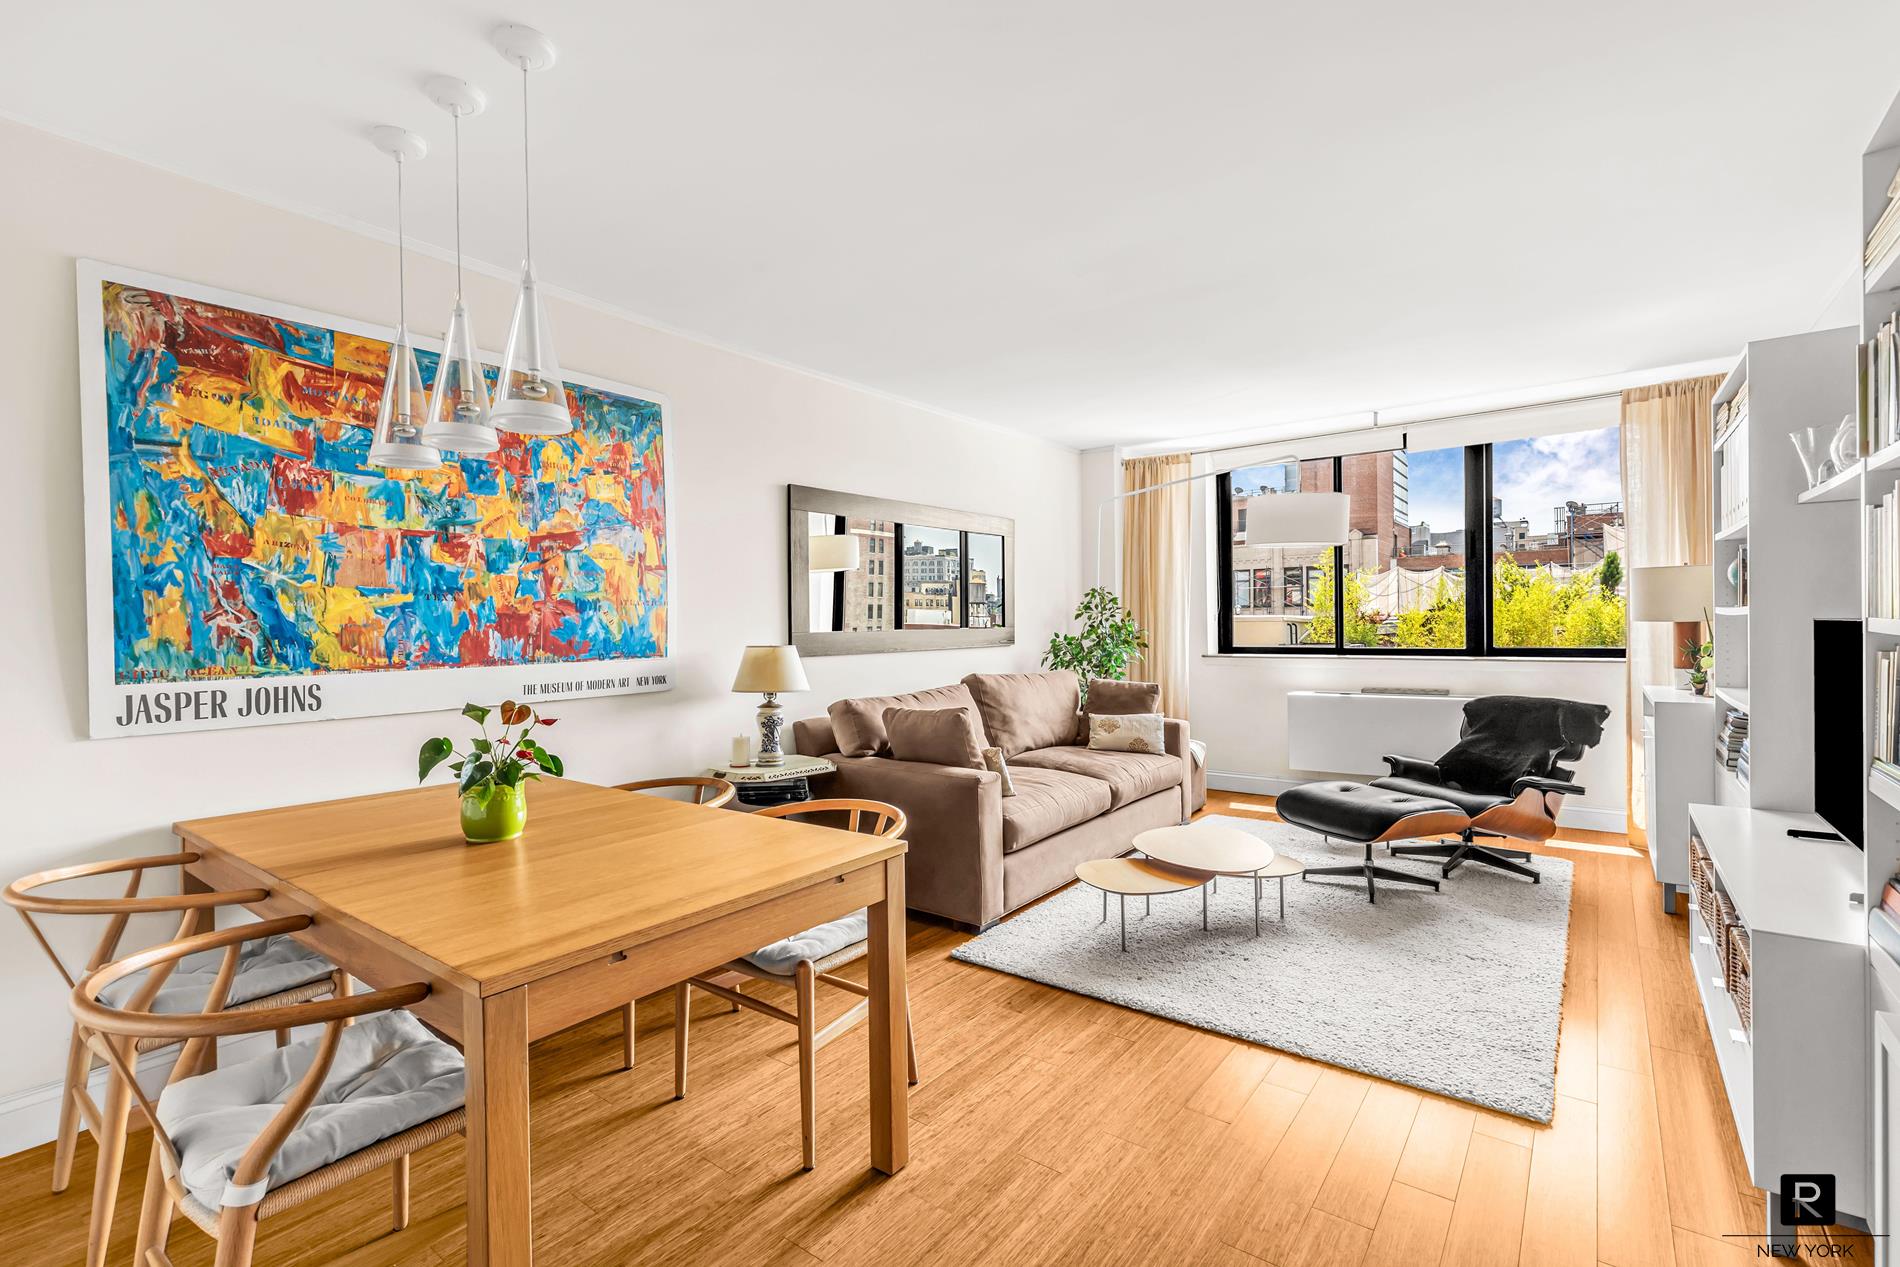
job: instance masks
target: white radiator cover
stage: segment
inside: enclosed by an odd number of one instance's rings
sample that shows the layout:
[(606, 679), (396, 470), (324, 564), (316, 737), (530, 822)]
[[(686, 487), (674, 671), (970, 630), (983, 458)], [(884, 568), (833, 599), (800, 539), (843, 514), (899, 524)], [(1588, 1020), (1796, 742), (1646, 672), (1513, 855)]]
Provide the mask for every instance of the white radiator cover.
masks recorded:
[(1287, 750), (1290, 765), (1297, 771), (1368, 776), (1389, 774), (1383, 755), (1396, 754), (1432, 759), (1452, 747), (1459, 737), (1463, 706), (1473, 697), (1460, 695), (1364, 694), (1353, 692), (1295, 691), (1287, 693)]

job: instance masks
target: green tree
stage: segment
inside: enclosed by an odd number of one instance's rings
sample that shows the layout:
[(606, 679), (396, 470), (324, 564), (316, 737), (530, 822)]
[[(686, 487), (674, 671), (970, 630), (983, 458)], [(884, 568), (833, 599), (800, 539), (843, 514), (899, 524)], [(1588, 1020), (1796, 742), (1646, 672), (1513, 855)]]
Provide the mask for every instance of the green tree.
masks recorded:
[(1425, 606), (1401, 614), (1398, 618), (1394, 644), (1400, 647), (1459, 649), (1466, 646), (1466, 612), (1462, 585), (1456, 586), (1442, 573), (1434, 584), (1431, 599)]
[(1609, 551), (1605, 556), (1598, 570), (1598, 582), (1606, 595), (1615, 595), (1620, 591), (1624, 578), (1624, 570), (1618, 551)]
[[(1316, 580), (1308, 597), (1312, 616), (1303, 642), (1330, 646), (1334, 641), (1334, 593), (1337, 581), (1334, 553), (1329, 550), (1323, 553)], [(1366, 586), (1364, 576), (1356, 571), (1348, 571), (1345, 582), (1344, 607), (1346, 618), (1345, 644), (1349, 645), (1379, 646), (1378, 622), (1371, 619), (1364, 609)]]

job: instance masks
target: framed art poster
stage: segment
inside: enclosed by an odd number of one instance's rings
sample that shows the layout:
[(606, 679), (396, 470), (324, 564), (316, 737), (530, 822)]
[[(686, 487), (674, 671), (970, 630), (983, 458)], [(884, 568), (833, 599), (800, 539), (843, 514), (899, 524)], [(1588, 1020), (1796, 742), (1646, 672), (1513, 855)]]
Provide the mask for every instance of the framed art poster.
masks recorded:
[[(389, 471), (367, 462), (392, 330), (83, 259), (77, 266), (84, 461), (90, 732), (95, 738), (454, 708), (468, 701), (547, 700), (668, 688), (672, 603), (666, 401), (657, 393), (569, 372), (565, 388), (574, 430), (560, 437), (504, 435), (500, 451), (477, 459), (449, 454), (435, 471)], [(436, 345), (419, 340), (425, 386), (434, 379)]]

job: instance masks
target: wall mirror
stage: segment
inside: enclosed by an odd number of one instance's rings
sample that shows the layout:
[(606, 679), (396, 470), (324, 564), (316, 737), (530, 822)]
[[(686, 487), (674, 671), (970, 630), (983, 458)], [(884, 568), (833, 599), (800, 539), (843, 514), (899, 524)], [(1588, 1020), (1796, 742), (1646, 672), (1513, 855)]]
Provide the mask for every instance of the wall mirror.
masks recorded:
[(1011, 519), (791, 484), (788, 488), (789, 636), (802, 655), (854, 654), (1002, 645), (1014, 643), (1012, 600), (1014, 523)]

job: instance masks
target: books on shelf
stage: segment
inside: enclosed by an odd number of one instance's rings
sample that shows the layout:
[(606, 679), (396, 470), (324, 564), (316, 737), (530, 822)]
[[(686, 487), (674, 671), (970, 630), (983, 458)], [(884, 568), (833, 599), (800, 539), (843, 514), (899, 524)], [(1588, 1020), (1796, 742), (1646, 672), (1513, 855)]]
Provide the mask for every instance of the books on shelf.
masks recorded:
[(1744, 737), (1739, 748), (1735, 769), (1739, 780), (1745, 788), (1750, 782), (1750, 752), (1748, 739)]
[(1895, 247), (1900, 245), (1900, 173), (1888, 187), (1888, 202), (1869, 234), (1865, 245), (1863, 261), (1865, 269), (1871, 270), (1876, 263), (1891, 254)]
[(1875, 766), (1890, 777), (1900, 781), (1900, 751), (1896, 750), (1895, 722), (1897, 709), (1900, 705), (1900, 649), (1885, 649), (1875, 655), (1874, 692), (1873, 756)]
[(1862, 454), (1875, 453), (1900, 440), (1900, 312), (1889, 316), (1860, 350), (1859, 425)]
[(1874, 619), (1889, 619), (1900, 617), (1900, 496), (1890, 489), (1877, 504), (1868, 507), (1866, 528), (1867, 616)]
[(1739, 771), (1748, 735), (1749, 718), (1741, 709), (1727, 709), (1716, 743), (1717, 758), (1725, 768)]
[(1894, 889), (1891, 880), (1880, 906), (1871, 913), (1869, 919), (1869, 937), (1890, 956), (1900, 961), (1900, 912), (1888, 903)]
[[(1717, 483), (1717, 517), (1718, 531), (1725, 531), (1747, 521), (1749, 505), (1749, 447), (1744, 429), (1737, 442), (1716, 449)], [(1746, 418), (1731, 428), (1731, 432), (1746, 428)]]
[(1732, 399), (1716, 404), (1714, 424), (1714, 444), (1719, 447), (1728, 439), (1729, 435), (1746, 422), (1748, 414), (1748, 384), (1745, 379)]

